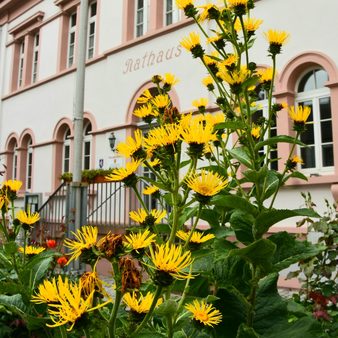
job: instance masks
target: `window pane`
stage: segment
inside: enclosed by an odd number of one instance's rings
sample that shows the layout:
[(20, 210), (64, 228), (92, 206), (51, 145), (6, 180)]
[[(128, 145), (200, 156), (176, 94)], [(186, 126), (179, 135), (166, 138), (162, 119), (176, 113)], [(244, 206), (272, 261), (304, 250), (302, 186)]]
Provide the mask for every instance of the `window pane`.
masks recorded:
[(137, 24), (143, 23), (143, 11), (138, 11), (137, 14)]
[(333, 166), (334, 165), (333, 156), (333, 145), (331, 144), (329, 145), (323, 145), (322, 148), (322, 165), (325, 167), (329, 166)]
[(76, 25), (76, 21), (77, 17), (75, 12), (72, 16), (71, 14), (71, 27), (77, 26)]
[(325, 122), (321, 122), (321, 139), (322, 143), (327, 143), (332, 142), (332, 122), (330, 121), (323, 121)]
[(320, 118), (321, 120), (326, 119), (331, 119), (331, 110), (330, 97), (324, 97), (326, 98), (321, 98), (319, 99), (320, 109)]
[(300, 138), (303, 143), (311, 145), (314, 144), (314, 125), (312, 124), (306, 124), (306, 131), (303, 133), (302, 133)]
[(298, 86), (298, 92), (303, 92), (313, 90), (315, 89), (315, 82), (314, 71), (312, 70), (305, 75), (304, 75), (300, 82)]
[(65, 150), (64, 148), (65, 152), (64, 157), (67, 158), (69, 158), (70, 151), (70, 147), (69, 146), (65, 146)]
[(139, 9), (144, 7), (144, 0), (138, 0), (137, 4), (137, 8)]
[(174, 0), (167, 0), (166, 3), (166, 11), (168, 12), (172, 11), (173, 7), (172, 1)]
[(316, 89), (319, 89), (325, 87), (326, 82), (328, 81), (328, 76), (327, 72), (322, 69), (319, 69), (315, 71)]
[(91, 3), (90, 12), (90, 17), (92, 17), (96, 15), (97, 11), (97, 4), (96, 2), (92, 4)]
[(171, 25), (173, 22), (173, 13), (171, 12), (169, 13), (167, 13), (166, 16), (166, 25)]
[(302, 168), (314, 168), (315, 166), (315, 148), (313, 147), (308, 147), (304, 148), (301, 148), (301, 157), (304, 163), (302, 166)]

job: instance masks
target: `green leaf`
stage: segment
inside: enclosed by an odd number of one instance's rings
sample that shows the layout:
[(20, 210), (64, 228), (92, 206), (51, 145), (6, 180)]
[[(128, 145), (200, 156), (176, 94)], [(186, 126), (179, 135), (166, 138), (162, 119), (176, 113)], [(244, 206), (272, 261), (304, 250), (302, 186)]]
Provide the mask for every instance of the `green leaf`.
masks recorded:
[(26, 312), (28, 312), (28, 310), (27, 306), (23, 302), (21, 294), (16, 294), (11, 296), (5, 295), (0, 295), (0, 304), (3, 305), (12, 312), (18, 315), (22, 318), (24, 317)]
[(7, 269), (11, 269), (13, 267), (11, 262), (8, 258), (4, 253), (3, 251), (0, 251), (0, 265)]
[(229, 151), (230, 154), (242, 164), (251, 169), (252, 169), (251, 160), (248, 154), (246, 149), (243, 147), (237, 147), (230, 150)]
[(236, 337), (237, 338), (259, 338), (260, 336), (255, 332), (253, 328), (247, 326), (247, 325), (243, 323), (239, 326), (238, 331)]
[(214, 305), (222, 314), (222, 322), (215, 327), (215, 330), (217, 334), (217, 337), (228, 338), (236, 338), (238, 328), (242, 323), (246, 321), (247, 309), (246, 304), (242, 302), (241, 297), (230, 289), (226, 288), (219, 288), (216, 295), (219, 299)]
[(166, 316), (166, 315), (175, 313), (177, 309), (177, 303), (173, 300), (169, 299), (165, 301), (156, 308), (155, 313), (160, 316)]
[(305, 260), (316, 256), (327, 247), (323, 245), (315, 245), (307, 241), (296, 240), (295, 236), (290, 234), (286, 232), (280, 232), (270, 236), (269, 240), (276, 244), (276, 250), (273, 257), (274, 271), (280, 271), (301, 260)]
[(9, 242), (5, 244), (4, 245), (4, 250), (6, 254), (11, 255), (12, 255), (18, 252), (18, 244), (17, 246), (16, 242), (12, 241), (10, 242)]
[(237, 240), (245, 244), (249, 244), (253, 242), (254, 241), (253, 232), (253, 225), (255, 222), (255, 217), (249, 213), (246, 212), (241, 210), (235, 210), (232, 214), (230, 218), (230, 222), (231, 226), (235, 232)]
[(235, 195), (217, 195), (211, 199), (211, 204), (218, 206), (226, 207), (230, 209), (239, 209), (252, 215), (257, 215), (257, 208), (251, 203), (247, 200), (239, 196)]
[(264, 196), (263, 198), (266, 199), (273, 195), (277, 190), (279, 187), (280, 182), (279, 177), (277, 173), (272, 171), (268, 171), (266, 177), (265, 185)]
[(183, 211), (182, 215), (179, 217), (178, 222), (179, 227), (181, 227), (186, 221), (190, 219), (194, 216), (195, 216), (199, 207), (200, 206), (196, 206), (196, 207), (189, 208), (185, 208)]
[(258, 237), (262, 235), (268, 231), (271, 226), (283, 220), (291, 217), (300, 216), (319, 218), (320, 217), (315, 211), (311, 209), (304, 208), (302, 209), (295, 209), (291, 210), (285, 209), (273, 209), (265, 211), (258, 215), (256, 221), (257, 235)]
[(228, 122), (223, 122), (218, 124), (214, 126), (214, 130), (226, 129), (235, 130), (242, 130), (247, 128), (247, 126), (244, 122), (240, 121), (226, 121)]
[[(287, 324), (287, 307), (286, 302), (278, 293), (277, 284), (278, 278), (278, 274), (274, 273), (266, 277), (259, 282), (258, 291), (257, 290), (254, 323), (253, 327), (258, 334), (264, 335), (265, 332), (270, 331), (275, 331), (275, 327), (281, 325)], [(285, 338), (290, 336), (284, 336)]]
[(293, 171), (292, 173), (288, 175), (283, 179), (283, 183), (285, 183), (288, 179), (293, 178), (297, 178), (303, 180), (308, 181), (308, 178), (302, 173), (298, 171)]
[(203, 208), (200, 217), (200, 219), (207, 221), (210, 226), (213, 227), (218, 227), (219, 225), (219, 214), (213, 210), (211, 209), (207, 209)]
[(180, 163), (180, 168), (182, 168), (190, 164), (191, 162), (190, 158), (189, 160), (183, 161)]
[(277, 136), (271, 137), (265, 140), (258, 142), (255, 146), (255, 150), (257, 151), (263, 147), (267, 145), (272, 146), (276, 145), (278, 143), (288, 143), (295, 144), (299, 145), (304, 146), (305, 144), (299, 140), (296, 139), (290, 136), (284, 135), (279, 135)]
[(231, 250), (229, 254), (235, 256), (239, 256), (251, 263), (255, 266), (259, 266), (266, 272), (272, 271), (272, 258), (274, 253), (276, 249), (276, 245), (268, 239), (260, 239), (250, 244), (244, 248)]
[(314, 338), (323, 337), (323, 330), (319, 322), (310, 316), (306, 316), (301, 318), (295, 322), (291, 324), (286, 324), (274, 327), (266, 334), (262, 336), (265, 338), (284, 338), (288, 337), (295, 338)]
[(166, 336), (166, 335), (159, 333), (154, 330), (149, 330), (143, 329), (145, 330), (141, 330), (141, 332), (135, 335), (133, 335), (133, 338), (165, 338)]
[(167, 190), (167, 186), (164, 184), (151, 178), (146, 176), (141, 176), (142, 180), (146, 181), (159, 188), (165, 190)]

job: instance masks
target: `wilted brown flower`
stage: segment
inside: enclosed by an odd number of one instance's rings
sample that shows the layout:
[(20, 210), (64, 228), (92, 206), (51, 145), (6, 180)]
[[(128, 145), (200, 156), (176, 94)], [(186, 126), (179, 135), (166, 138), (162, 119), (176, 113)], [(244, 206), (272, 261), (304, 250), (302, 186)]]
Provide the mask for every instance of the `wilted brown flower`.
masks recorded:
[(122, 293), (124, 293), (129, 289), (139, 289), (141, 284), (142, 278), (141, 273), (141, 269), (138, 263), (138, 261), (130, 256), (125, 256), (120, 259), (119, 263), (119, 267), (121, 272), (121, 283), (122, 285), (121, 289)]
[(116, 255), (123, 247), (123, 243), (122, 238), (123, 240), (123, 235), (119, 234), (113, 234), (109, 232), (97, 242), (97, 249), (104, 254), (106, 258), (110, 258)]

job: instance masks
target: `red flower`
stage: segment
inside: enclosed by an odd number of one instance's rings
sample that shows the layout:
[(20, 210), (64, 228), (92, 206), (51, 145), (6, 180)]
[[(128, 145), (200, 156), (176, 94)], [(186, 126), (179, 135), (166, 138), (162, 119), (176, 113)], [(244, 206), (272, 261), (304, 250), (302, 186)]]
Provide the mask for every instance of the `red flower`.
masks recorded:
[(57, 244), (56, 240), (52, 239), (48, 240), (46, 240), (46, 244), (48, 248), (55, 248)]
[(59, 257), (57, 260), (57, 264), (58, 264), (62, 267), (63, 267), (67, 264), (68, 260), (65, 256), (61, 256), (63, 257)]

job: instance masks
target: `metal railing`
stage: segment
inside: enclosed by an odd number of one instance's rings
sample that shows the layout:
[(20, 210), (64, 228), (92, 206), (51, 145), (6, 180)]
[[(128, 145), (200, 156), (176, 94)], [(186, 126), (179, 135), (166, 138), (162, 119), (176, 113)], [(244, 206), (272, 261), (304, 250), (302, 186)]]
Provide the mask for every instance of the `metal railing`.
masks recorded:
[[(131, 225), (129, 214), (129, 210), (136, 210), (139, 206), (134, 193), (130, 188), (126, 188), (122, 182), (104, 182), (102, 183), (89, 183), (84, 189), (82, 194), (83, 198), (81, 214), (84, 215), (83, 219), (84, 225), (91, 225), (115, 228), (124, 228)], [(35, 227), (32, 237), (38, 242), (42, 243), (49, 238), (61, 239), (64, 235), (69, 236), (73, 228), (73, 208), (71, 204), (71, 187), (69, 183), (62, 183), (48, 199), (38, 210), (40, 217), (40, 221)]]

